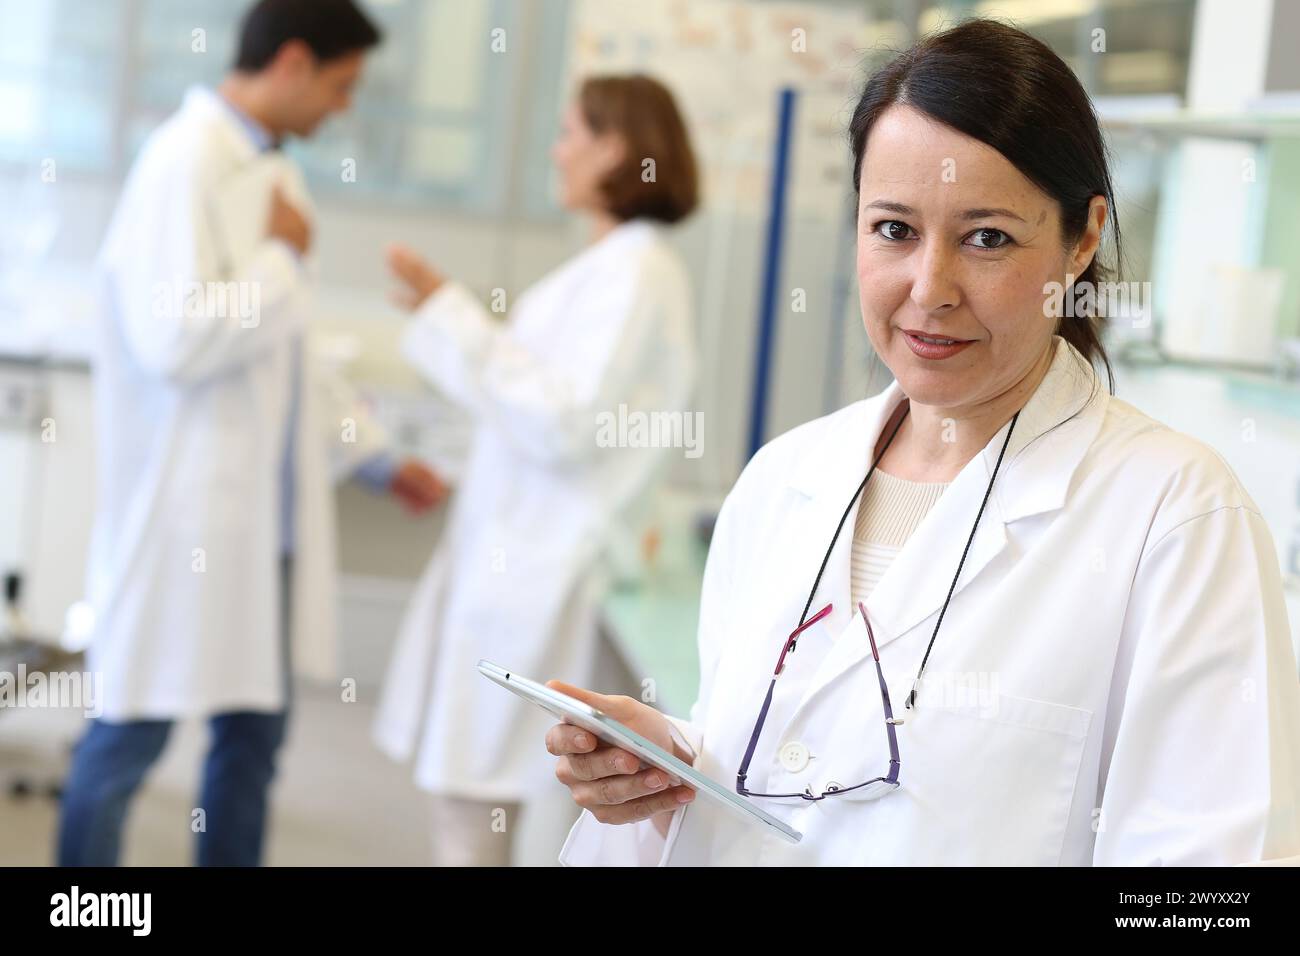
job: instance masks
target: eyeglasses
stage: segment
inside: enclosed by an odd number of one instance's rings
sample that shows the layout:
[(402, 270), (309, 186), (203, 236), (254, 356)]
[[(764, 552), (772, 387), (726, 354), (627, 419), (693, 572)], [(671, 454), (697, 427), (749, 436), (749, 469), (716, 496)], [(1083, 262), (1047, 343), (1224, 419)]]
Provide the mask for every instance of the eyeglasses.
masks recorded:
[[(875, 799), (898, 790), (900, 761), (895, 726), (903, 721), (894, 717), (871, 625), (864, 604), (858, 605), (867, 629), (880, 687), (891, 760), (888, 774), (846, 788), (832, 782), (820, 794), (813, 793), (811, 786), (798, 793), (754, 793), (745, 786), (748, 770), (772, 701), (776, 680), (783, 671), (787, 654), (793, 652), (801, 633), (831, 613), (833, 606), (829, 603), (811, 618), (806, 619), (843, 527), (885, 452), (891, 445), (910, 409), (910, 402), (902, 406), (902, 414), (843, 512), (820, 565), (804, 606), (800, 624), (784, 642), (776, 667), (737, 776), (736, 791), (742, 796), (772, 798), (799, 798), (810, 801), (817, 801), (840, 794), (853, 793), (861, 799)], [(906, 702), (905, 708), (914, 706), (918, 689), (936, 639), (991, 493), (1020, 413), (1018, 410), (1012, 418), (974, 523)]]
[(833, 607), (830, 603), (794, 630), (783, 644), (777, 664), (737, 776), (736, 790), (741, 796), (768, 798), (798, 798), (808, 801), (818, 801), (837, 795), (852, 793), (859, 799), (874, 800), (893, 792), (899, 787), (900, 757), (895, 727), (904, 721), (894, 718), (888, 690), (881, 666), (872, 628), (864, 605), (859, 602), (859, 609), (866, 625), (881, 692), (886, 732), (890, 752), (889, 771), (886, 775), (847, 787), (832, 783), (819, 793), (814, 793), (811, 785), (802, 792), (786, 793), (758, 793), (750, 791), (745, 785), (748, 770), (772, 701), (776, 681), (784, 670), (787, 655), (793, 651), (802, 632), (832, 613)]

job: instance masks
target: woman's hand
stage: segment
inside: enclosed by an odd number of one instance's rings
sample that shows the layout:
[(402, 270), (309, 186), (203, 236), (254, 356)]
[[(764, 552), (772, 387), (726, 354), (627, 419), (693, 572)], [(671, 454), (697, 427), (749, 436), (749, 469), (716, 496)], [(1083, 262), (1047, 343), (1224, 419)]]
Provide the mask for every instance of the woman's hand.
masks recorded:
[[(671, 786), (666, 773), (654, 767), (643, 768), (639, 757), (630, 752), (604, 743), (582, 728), (562, 723), (551, 727), (546, 736), (546, 745), (549, 752), (559, 757), (556, 769), (556, 777), (569, 788), (575, 803), (592, 813), (600, 823), (623, 824), (653, 818), (661, 833), (665, 833), (672, 812), (694, 799), (694, 790), (687, 786)], [(547, 686), (587, 703), (689, 764), (693, 759), (674, 744), (667, 719), (655, 709), (629, 697), (602, 695), (556, 681), (548, 681)]]
[(390, 271), (403, 285), (393, 293), (393, 300), (401, 307), (413, 311), (444, 284), (445, 280), (437, 270), (410, 248), (396, 242), (387, 247), (386, 256)]

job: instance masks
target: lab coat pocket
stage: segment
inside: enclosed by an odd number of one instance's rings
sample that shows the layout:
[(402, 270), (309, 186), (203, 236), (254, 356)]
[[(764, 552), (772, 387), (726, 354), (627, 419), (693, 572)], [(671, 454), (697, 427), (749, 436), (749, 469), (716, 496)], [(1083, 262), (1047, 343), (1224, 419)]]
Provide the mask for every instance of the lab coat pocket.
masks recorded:
[(935, 834), (946, 834), (947, 846), (935, 846), (936, 862), (979, 865), (1058, 865), (1093, 713), (1059, 703), (997, 693), (977, 702), (950, 702), (923, 687), (916, 706), (900, 729), (901, 781), (915, 801), (935, 815)]

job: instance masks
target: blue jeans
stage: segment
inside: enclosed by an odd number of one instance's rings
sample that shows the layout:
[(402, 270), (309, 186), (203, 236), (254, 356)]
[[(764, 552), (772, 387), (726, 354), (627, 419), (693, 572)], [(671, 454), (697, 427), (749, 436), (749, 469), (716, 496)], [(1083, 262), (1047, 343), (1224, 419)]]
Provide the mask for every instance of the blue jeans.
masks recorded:
[[(175, 821), (176, 826), (190, 826), (200, 818), (203, 824), (197, 835), (197, 863), (202, 866), (257, 866), (261, 862), (269, 789), (274, 773), (275, 756), (285, 737), (287, 713), (232, 712), (215, 715), (210, 720), (211, 741), (205, 763), (199, 803), (203, 815)], [(171, 720), (141, 720), (113, 723), (97, 719), (77, 745), (63, 793), (59, 833), (58, 864), (62, 866), (115, 866), (119, 860), (121, 836), (130, 802), (146, 774), (161, 753), (173, 724)]]
[[(290, 646), (292, 557), (284, 554), (280, 562), (280, 644), (285, 710), (280, 712), (237, 711), (214, 714), (209, 720), (210, 740), (197, 808), (203, 812), (176, 823), (197, 831), (197, 863), (201, 866), (258, 866), (261, 862), (270, 783), (274, 776), (276, 755), (284, 740), (292, 694)], [(75, 749), (61, 800), (57, 861), (60, 866), (117, 866), (120, 855), (121, 837), (131, 799), (163, 749), (172, 727), (172, 720), (158, 719), (111, 722), (96, 718)]]

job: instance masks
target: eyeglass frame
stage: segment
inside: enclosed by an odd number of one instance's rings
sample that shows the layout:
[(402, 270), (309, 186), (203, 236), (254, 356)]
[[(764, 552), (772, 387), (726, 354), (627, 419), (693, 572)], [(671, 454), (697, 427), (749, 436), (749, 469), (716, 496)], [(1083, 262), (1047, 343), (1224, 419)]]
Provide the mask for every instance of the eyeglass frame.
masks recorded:
[(894, 718), (888, 690), (866, 607), (861, 601), (858, 606), (866, 626), (881, 693), (890, 757), (888, 774), (848, 787), (830, 786), (819, 794), (814, 794), (810, 784), (803, 792), (787, 793), (761, 793), (750, 791), (745, 785), (745, 779), (772, 701), (776, 681), (784, 670), (787, 653), (793, 651), (802, 632), (829, 615), (833, 609), (833, 604), (829, 604), (796, 628), (783, 643), (781, 652), (741, 765), (737, 772), (736, 793), (746, 797), (781, 799), (799, 798), (811, 802), (821, 801), (828, 797), (852, 792), (877, 783), (889, 785), (870, 799), (878, 799), (899, 789), (901, 763), (895, 726), (904, 720)]
[[(828, 604), (809, 620), (804, 618), (783, 644), (782, 651), (737, 775), (736, 792), (742, 796), (770, 798), (800, 798), (810, 801), (818, 801), (837, 794), (850, 792), (877, 782), (890, 784), (890, 788), (875, 795), (873, 799), (893, 792), (899, 788), (898, 774), (900, 767), (895, 725), (904, 721), (894, 718), (869, 618), (864, 603), (858, 603), (867, 629), (880, 684), (891, 754), (891, 768), (888, 776), (869, 780), (848, 788), (834, 787), (814, 796), (809, 785), (801, 794), (763, 794), (750, 791), (745, 785), (748, 770), (772, 700), (776, 681), (783, 669), (786, 655), (795, 649), (798, 637), (803, 631), (832, 612), (834, 605)], [(918, 689), (936, 639), (977, 531), (1022, 409), (1013, 415), (977, 515), (906, 702), (905, 707), (909, 709), (915, 705)], [(893, 428), (883, 449), (879, 452), (841, 517), (815, 578), (803, 612), (805, 618), (847, 518), (910, 411), (909, 401)]]

